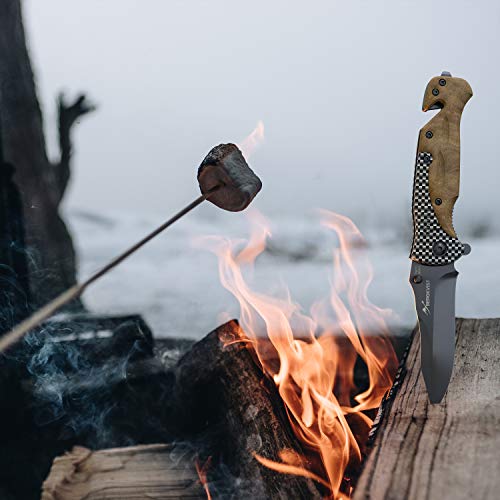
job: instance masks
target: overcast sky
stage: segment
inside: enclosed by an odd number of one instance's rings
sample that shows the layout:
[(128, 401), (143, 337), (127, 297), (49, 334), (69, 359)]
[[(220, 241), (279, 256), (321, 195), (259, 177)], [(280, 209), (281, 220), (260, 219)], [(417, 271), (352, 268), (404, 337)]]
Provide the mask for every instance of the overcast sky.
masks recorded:
[(86, 0), (24, 0), (27, 28), (52, 153), (55, 127), (55, 96), (61, 88), (71, 94), (84, 90), (99, 106), (99, 111), (83, 120), (77, 131), (74, 179), (66, 205), (101, 211), (116, 208), (171, 211), (197, 195), (196, 167), (214, 144), (243, 139), (261, 119), (265, 126), (266, 141), (250, 162), (265, 184), (256, 204), (268, 214), (302, 213), (316, 207), (328, 208), (355, 217), (367, 212), (379, 218), (408, 212), (418, 129), (431, 117), (420, 111), (424, 87), (430, 78), (445, 69), (469, 81), (475, 94), (464, 112), (462, 124), (462, 174), (461, 197), (456, 211), (463, 219), (480, 220), (499, 212), (499, 136), (500, 88), (498, 58), (500, 43), (500, 2), (482, 0), (302, 1)]

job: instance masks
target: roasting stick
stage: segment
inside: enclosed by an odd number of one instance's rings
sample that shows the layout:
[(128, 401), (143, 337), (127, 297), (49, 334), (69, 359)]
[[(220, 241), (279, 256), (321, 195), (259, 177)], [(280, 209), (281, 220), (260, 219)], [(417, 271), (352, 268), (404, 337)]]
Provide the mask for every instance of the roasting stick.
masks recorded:
[(7, 334), (0, 339), (0, 353), (7, 349), (22, 338), (28, 332), (50, 317), (62, 307), (80, 296), (88, 286), (110, 271), (152, 239), (162, 232), (186, 214), (204, 201), (212, 194), (223, 186), (218, 186), (210, 191), (200, 196), (190, 204), (177, 213), (171, 218), (145, 237), (97, 271), (82, 283), (73, 286), (58, 296), (19, 324)]
[(23, 338), (27, 333), (49, 318), (63, 306), (82, 295), (86, 288), (106, 274), (151, 240), (207, 199), (221, 208), (231, 211), (240, 211), (246, 208), (260, 190), (262, 185), (260, 180), (249, 167), (239, 149), (233, 144), (223, 144), (212, 149), (202, 163), (198, 171), (198, 179), (202, 194), (196, 199), (142, 239), (93, 274), (82, 283), (74, 285), (37, 311), (0, 338), (0, 354)]

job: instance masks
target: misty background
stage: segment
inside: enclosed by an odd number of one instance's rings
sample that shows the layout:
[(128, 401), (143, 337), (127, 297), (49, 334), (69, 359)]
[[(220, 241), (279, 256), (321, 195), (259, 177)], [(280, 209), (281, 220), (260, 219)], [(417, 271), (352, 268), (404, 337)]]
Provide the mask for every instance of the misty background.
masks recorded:
[[(454, 218), (459, 237), (472, 244), (473, 253), (458, 262), (457, 315), (498, 316), (498, 272), (495, 265), (500, 234), (498, 153), (500, 97), (497, 59), (500, 36), (500, 3), (493, 1), (362, 1), (266, 2), (121, 0), (66, 2), (62, 0), (24, 0), (25, 21), (50, 150), (56, 152), (56, 95), (62, 88), (71, 96), (81, 89), (98, 105), (98, 111), (83, 120), (76, 132), (73, 178), (63, 209), (75, 237), (84, 277), (198, 195), (196, 169), (207, 152), (217, 143), (242, 141), (262, 119), (265, 127), (265, 141), (251, 158), (251, 165), (263, 180), (264, 187), (253, 205), (271, 219), (278, 251), (264, 257), (259, 273), (263, 285), (282, 279), (289, 283), (294, 299), (306, 306), (327, 292), (332, 241), (320, 229), (314, 209), (321, 207), (350, 216), (366, 236), (376, 274), (370, 292), (375, 304), (393, 309), (405, 325), (415, 321), (409, 284), (410, 202), (418, 130), (432, 117), (421, 112), (422, 93), (429, 79), (444, 70), (468, 80), (475, 93), (463, 112), (461, 190)], [(218, 312), (238, 313), (233, 300), (219, 285), (215, 257), (191, 245), (193, 237), (209, 233), (243, 237), (249, 228), (243, 214), (226, 214), (207, 203), (86, 293), (85, 300), (93, 310), (112, 313), (142, 312), (159, 335), (201, 336), (218, 324)]]

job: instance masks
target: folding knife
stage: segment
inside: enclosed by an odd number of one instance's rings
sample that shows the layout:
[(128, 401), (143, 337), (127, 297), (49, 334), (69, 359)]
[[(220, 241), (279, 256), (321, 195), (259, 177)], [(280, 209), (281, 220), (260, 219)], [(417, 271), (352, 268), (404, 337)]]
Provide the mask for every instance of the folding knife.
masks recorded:
[(413, 215), (413, 240), (410, 256), (411, 262), (410, 283), (413, 289), (421, 339), (421, 362), (423, 375), (431, 403), (440, 403), (446, 391), (452, 374), (455, 348), (455, 292), (458, 273), (453, 265), (456, 260), (470, 252), (470, 246), (461, 242), (457, 237), (452, 222), (453, 208), (459, 194), (460, 160), (460, 122), (463, 109), (472, 96), (472, 89), (465, 80), (451, 76), (447, 71), (439, 76), (432, 78), (426, 88), (422, 107), (423, 111), (439, 109), (438, 113), (420, 130), (417, 151), (414, 177), (412, 211)]

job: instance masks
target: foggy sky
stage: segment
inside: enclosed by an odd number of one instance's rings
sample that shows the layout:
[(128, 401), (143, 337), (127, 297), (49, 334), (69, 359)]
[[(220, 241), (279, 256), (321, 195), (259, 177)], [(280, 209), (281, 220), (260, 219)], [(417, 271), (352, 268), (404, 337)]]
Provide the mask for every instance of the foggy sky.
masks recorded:
[(159, 210), (168, 214), (197, 195), (196, 167), (211, 147), (221, 142), (240, 141), (262, 120), (265, 126), (265, 142), (252, 158), (252, 167), (262, 176), (264, 187), (255, 204), (267, 214), (303, 213), (320, 206), (354, 217), (368, 217), (382, 224), (392, 216), (408, 217), (418, 129), (431, 118), (420, 111), (426, 81), (445, 69), (469, 81), (475, 93), (462, 116), (462, 193), (456, 209), (456, 225), (492, 217), (500, 210), (498, 157), (500, 96), (498, 52), (500, 45), (500, 3), (496, 1), (326, 1), (268, 1), (80, 0), (24, 0), (29, 41), (45, 115), (51, 154), (55, 153), (55, 94), (63, 88), (71, 95), (83, 89), (99, 106), (97, 113), (83, 119), (75, 134), (76, 149), (74, 178), (65, 204), (105, 212), (110, 209)]

